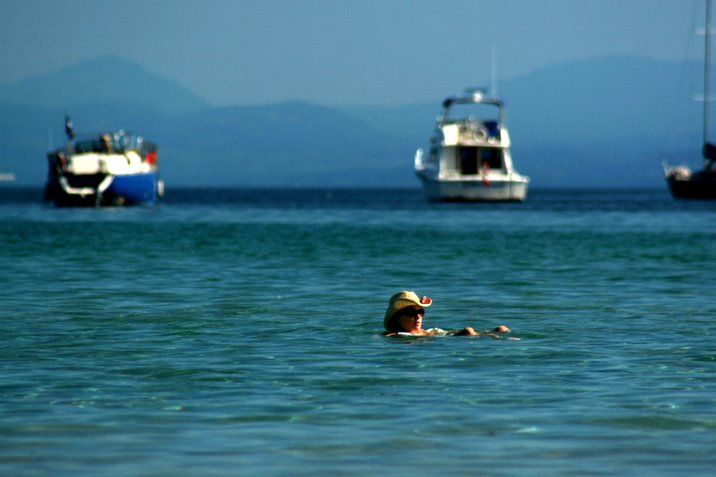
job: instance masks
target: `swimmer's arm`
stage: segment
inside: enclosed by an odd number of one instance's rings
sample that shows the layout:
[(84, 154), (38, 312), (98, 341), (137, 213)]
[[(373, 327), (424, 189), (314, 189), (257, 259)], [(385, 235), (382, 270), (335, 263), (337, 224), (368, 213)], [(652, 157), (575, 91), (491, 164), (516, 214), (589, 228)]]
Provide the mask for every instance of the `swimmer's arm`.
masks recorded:
[(487, 336), (491, 336), (495, 338), (499, 338), (498, 333), (508, 333), (512, 331), (505, 325), (501, 325), (488, 332), (482, 334), (476, 331), (471, 327), (466, 327), (456, 333), (455, 336), (479, 336), (483, 335)]

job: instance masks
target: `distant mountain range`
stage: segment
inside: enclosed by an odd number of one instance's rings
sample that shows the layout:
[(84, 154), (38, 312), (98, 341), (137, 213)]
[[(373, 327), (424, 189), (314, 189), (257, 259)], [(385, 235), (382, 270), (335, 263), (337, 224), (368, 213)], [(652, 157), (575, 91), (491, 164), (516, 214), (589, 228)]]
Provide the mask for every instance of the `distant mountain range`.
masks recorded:
[[(135, 64), (116, 57), (105, 57), (68, 67), (56, 73), (0, 86), (0, 173), (14, 173), (18, 184), (43, 184), (46, 171), (45, 155), (48, 148), (60, 146), (64, 140), (63, 115), (69, 112), (78, 131), (96, 132), (126, 128), (159, 143), (162, 172), (168, 188), (181, 186), (418, 187), (412, 168), (415, 149), (426, 144), (443, 97), (457, 92), (437, 91), (433, 103), (401, 106), (372, 106), (328, 107), (298, 102), (253, 106), (213, 107), (177, 83), (157, 76)], [(499, 85), (499, 93), (507, 103), (507, 119), (513, 142), (512, 156), (519, 171), (532, 177), (532, 187), (663, 187), (661, 160), (699, 165), (700, 105), (688, 103), (688, 95), (700, 92), (698, 82), (686, 85), (683, 79), (700, 77), (698, 64), (683, 65), (633, 57), (611, 57), (550, 66)]]
[(142, 105), (164, 113), (182, 113), (201, 109), (207, 106), (204, 101), (174, 81), (158, 77), (136, 64), (115, 56), (108, 56), (87, 61), (66, 67), (54, 73), (9, 84), (0, 84), (0, 102), (8, 102), (43, 108), (73, 108), (81, 105), (100, 103), (120, 103)]

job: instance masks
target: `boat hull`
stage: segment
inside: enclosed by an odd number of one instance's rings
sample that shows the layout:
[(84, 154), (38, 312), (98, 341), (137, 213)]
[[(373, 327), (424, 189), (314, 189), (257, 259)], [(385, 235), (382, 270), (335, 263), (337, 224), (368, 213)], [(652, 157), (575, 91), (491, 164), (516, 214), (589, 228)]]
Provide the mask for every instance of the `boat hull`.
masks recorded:
[(484, 202), (519, 202), (526, 200), (528, 183), (524, 181), (495, 181), (487, 182), (480, 180), (438, 180), (419, 175), (428, 201), (461, 201)]
[(151, 172), (123, 175), (107, 175), (99, 174), (91, 176), (74, 176), (70, 174), (56, 175), (51, 175), (48, 180), (45, 197), (47, 201), (53, 202), (57, 207), (129, 206), (151, 204), (155, 203), (159, 197), (161, 188), (156, 171)]
[(702, 171), (692, 174), (688, 178), (667, 177), (667, 182), (671, 193), (674, 198), (681, 199), (712, 200), (716, 200), (716, 171)]

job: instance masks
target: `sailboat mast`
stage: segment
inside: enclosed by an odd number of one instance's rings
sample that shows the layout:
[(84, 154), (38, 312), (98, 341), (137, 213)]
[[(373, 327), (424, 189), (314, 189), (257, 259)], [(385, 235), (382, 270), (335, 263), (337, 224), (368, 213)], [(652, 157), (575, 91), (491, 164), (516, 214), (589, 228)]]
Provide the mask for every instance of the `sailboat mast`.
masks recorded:
[(706, 0), (706, 9), (705, 30), (704, 39), (705, 37), (704, 60), (704, 100), (703, 123), (703, 139), (704, 145), (708, 143), (709, 120), (710, 104), (710, 51), (711, 47), (710, 43), (711, 29), (711, 0)]

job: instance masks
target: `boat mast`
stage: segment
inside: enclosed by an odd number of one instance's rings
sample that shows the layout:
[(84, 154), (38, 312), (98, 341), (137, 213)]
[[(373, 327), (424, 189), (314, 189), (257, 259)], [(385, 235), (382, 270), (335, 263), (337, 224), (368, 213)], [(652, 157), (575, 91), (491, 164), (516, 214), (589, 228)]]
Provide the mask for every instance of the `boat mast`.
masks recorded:
[(711, 25), (711, 0), (706, 0), (705, 36), (704, 61), (704, 99), (703, 122), (703, 140), (705, 146), (708, 142), (710, 99), (710, 47)]

